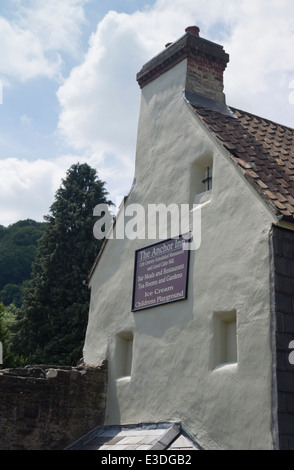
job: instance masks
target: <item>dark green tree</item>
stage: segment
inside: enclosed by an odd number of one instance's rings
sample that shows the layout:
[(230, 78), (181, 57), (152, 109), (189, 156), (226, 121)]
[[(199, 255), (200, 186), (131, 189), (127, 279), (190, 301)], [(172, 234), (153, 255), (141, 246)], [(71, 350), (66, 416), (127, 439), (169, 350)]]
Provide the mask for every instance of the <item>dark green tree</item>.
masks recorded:
[(25, 292), (23, 305), (16, 326), (17, 331), (14, 337), (14, 350), (18, 355), (26, 357), (27, 362), (63, 365), (75, 365), (81, 357), (88, 317), (89, 301), (89, 288), (82, 283), (86, 278), (95, 259), (101, 247), (102, 240), (97, 240), (93, 234), (93, 226), (95, 222), (93, 215), (93, 210), (96, 205), (101, 203), (112, 204), (107, 198), (108, 193), (105, 188), (105, 183), (98, 178), (97, 172), (88, 165), (78, 163), (71, 167), (56, 194), (55, 200), (50, 209), (50, 214), (44, 217), (48, 224), (46, 232), (40, 240), (37, 255), (33, 268), (30, 286)]
[(0, 340), (2, 344), (3, 348), (3, 363), (2, 368), (12, 368), (24, 365), (23, 364), (23, 358), (15, 356), (11, 348), (12, 341), (13, 335), (14, 324), (16, 319), (16, 315), (18, 310), (12, 303), (9, 307), (4, 307), (2, 303), (0, 303)]
[(0, 303), (0, 338), (1, 346), (0, 344), (2, 359), (2, 365), (0, 361), (0, 369), (5, 368), (16, 367), (17, 365), (21, 365), (21, 358), (16, 358), (12, 352), (10, 348), (11, 332), (10, 328), (14, 320), (14, 315), (16, 307), (12, 306), (6, 309), (4, 307), (2, 303)]
[[(12, 285), (19, 286), (19, 290), (22, 283), (30, 278), (32, 267), (32, 263), (36, 255), (37, 249), (38, 241), (45, 231), (47, 224), (43, 222), (37, 222), (30, 219), (26, 219), (15, 223), (7, 227), (0, 226), (0, 291), (8, 284)], [(0, 301), (7, 305), (6, 301), (3, 300), (0, 292)], [(11, 291), (12, 288), (7, 289)]]
[(10, 305), (11, 304), (15, 305), (18, 308), (20, 308), (23, 300), (23, 291), (25, 287), (29, 284), (29, 280), (25, 280), (22, 284), (5, 284), (5, 285), (0, 293), (0, 302), (1, 302), (6, 306)]
[(3, 368), (3, 362), (4, 360), (3, 355), (4, 357), (5, 344), (8, 336), (8, 332), (5, 326), (4, 319), (4, 307), (2, 303), (0, 303), (0, 349), (0, 360), (1, 358), (0, 364), (0, 368)]

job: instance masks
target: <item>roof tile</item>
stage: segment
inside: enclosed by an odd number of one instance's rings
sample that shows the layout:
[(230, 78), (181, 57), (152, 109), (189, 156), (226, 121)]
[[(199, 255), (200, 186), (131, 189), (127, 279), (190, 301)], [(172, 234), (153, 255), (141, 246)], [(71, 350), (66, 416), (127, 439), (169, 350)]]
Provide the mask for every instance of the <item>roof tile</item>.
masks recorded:
[(251, 183), (270, 206), (275, 208), (276, 213), (290, 218), (294, 222), (294, 129), (279, 124), (260, 117), (231, 107), (232, 116), (222, 114), (218, 112), (190, 105), (194, 111), (229, 153), (231, 157), (242, 169), (243, 173), (247, 174)]

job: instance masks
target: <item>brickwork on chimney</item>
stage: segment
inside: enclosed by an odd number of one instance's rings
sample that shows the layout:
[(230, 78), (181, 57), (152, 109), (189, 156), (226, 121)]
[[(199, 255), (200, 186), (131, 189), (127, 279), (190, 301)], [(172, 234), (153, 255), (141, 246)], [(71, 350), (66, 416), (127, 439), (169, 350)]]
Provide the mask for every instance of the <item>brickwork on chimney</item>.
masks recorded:
[(216, 101), (225, 103), (225, 96), (223, 92), (223, 73), (225, 68), (223, 64), (216, 61), (212, 61), (203, 54), (199, 54), (197, 59), (192, 58), (188, 58), (187, 63), (186, 90), (196, 93)]
[(225, 103), (225, 96), (223, 92), (223, 75), (229, 59), (229, 55), (224, 50), (222, 46), (204, 39), (199, 36), (199, 29), (196, 25), (186, 28), (185, 33), (180, 39), (173, 43), (168, 43), (166, 49), (145, 64), (137, 75), (137, 80), (141, 88), (142, 88), (175, 66), (183, 60), (187, 60), (187, 65), (185, 81), (186, 81), (185, 90), (191, 92), (195, 93), (218, 102)]

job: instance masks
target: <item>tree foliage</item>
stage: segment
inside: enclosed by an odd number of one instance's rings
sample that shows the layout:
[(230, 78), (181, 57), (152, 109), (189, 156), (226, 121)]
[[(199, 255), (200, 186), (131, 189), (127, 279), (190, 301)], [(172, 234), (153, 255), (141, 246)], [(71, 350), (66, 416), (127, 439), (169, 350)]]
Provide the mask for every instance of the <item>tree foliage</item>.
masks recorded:
[(3, 350), (4, 352), (5, 347), (5, 343), (7, 339), (8, 335), (8, 333), (4, 323), (4, 307), (2, 303), (0, 303), (0, 331), (1, 353), (1, 359), (0, 368), (2, 368)]
[(15, 223), (7, 227), (0, 226), (0, 301), (7, 305), (13, 303), (19, 307), (22, 301), (22, 283), (30, 279), (32, 267), (37, 251), (38, 241), (45, 231), (47, 224), (43, 222), (37, 222), (30, 219), (26, 219)]
[(112, 204), (108, 200), (104, 182), (99, 179), (96, 171), (87, 164), (76, 164), (71, 167), (56, 194), (55, 200), (50, 209), (50, 214), (45, 217), (47, 224), (47, 230), (40, 240), (36, 258), (33, 267), (31, 285), (25, 292), (24, 302), (17, 323), (17, 329), (14, 341), (14, 349), (17, 353), (26, 357), (28, 362), (65, 365), (75, 365), (81, 357), (88, 317), (89, 301), (89, 290), (83, 283), (100, 249), (102, 241), (96, 240), (93, 235), (93, 226), (95, 221), (93, 217), (93, 208), (100, 203)]
[(10, 307), (5, 308), (1, 302), (0, 304), (0, 341), (2, 346), (3, 358), (3, 364), (0, 364), (0, 368), (6, 368), (15, 367), (22, 364), (21, 358), (16, 357), (13, 353), (11, 349), (12, 330), (16, 315), (17, 310), (15, 306), (11, 305)]

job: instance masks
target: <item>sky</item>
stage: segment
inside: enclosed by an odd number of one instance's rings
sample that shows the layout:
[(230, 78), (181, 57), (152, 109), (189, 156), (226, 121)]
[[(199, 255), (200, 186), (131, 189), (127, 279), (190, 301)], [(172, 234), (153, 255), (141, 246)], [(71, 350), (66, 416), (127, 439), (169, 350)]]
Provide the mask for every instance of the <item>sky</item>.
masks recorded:
[(0, 224), (5, 226), (28, 218), (39, 221), (48, 213), (56, 192), (71, 165), (85, 162), (97, 170), (99, 178), (105, 182), (111, 201), (116, 202), (129, 192), (133, 179), (141, 91), (136, 81), (136, 74), (146, 62), (165, 48), (165, 44), (174, 41), (183, 35), (187, 26), (196, 25), (200, 28), (200, 36), (223, 45), (230, 58), (224, 77), (227, 104), (294, 128), (294, 0), (1, 0), (0, 9)]

